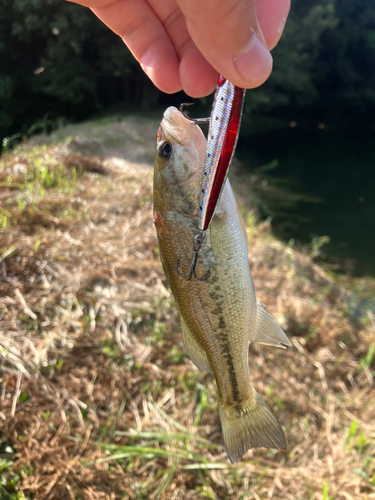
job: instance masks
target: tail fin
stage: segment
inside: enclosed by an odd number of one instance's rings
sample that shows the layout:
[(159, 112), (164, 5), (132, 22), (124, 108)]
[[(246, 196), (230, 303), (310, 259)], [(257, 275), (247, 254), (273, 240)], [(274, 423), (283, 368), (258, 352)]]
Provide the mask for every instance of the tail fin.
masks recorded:
[(219, 404), (219, 411), (226, 450), (229, 458), (232, 464), (237, 463), (248, 449), (262, 447), (280, 449), (286, 449), (286, 439), (282, 428), (261, 397), (254, 390), (256, 398), (255, 401), (244, 402), (240, 408), (236, 407), (226, 408)]

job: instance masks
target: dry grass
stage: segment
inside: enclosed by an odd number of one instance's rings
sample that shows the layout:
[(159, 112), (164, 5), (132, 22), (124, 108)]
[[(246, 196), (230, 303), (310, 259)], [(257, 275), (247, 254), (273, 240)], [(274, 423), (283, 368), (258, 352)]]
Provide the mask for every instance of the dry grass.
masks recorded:
[[(255, 384), (286, 429), (288, 448), (287, 452), (250, 451), (238, 466), (230, 466), (222, 445), (214, 380), (209, 374), (197, 371), (184, 354), (175, 309), (161, 268), (152, 217), (152, 169), (110, 156), (81, 155), (76, 146), (53, 145), (43, 148), (27, 148), (3, 158), (0, 181), (13, 185), (25, 183), (25, 173), (34, 165), (61, 172), (52, 186), (40, 186), (40, 177), (27, 188), (1, 188), (7, 226), (0, 233), (0, 355), (1, 382), (0, 397), (0, 478), (1, 498), (76, 499), (256, 499), (375, 499), (375, 418), (374, 377), (375, 319), (369, 310), (361, 321), (353, 321), (348, 304), (355, 290), (374, 290), (372, 279), (337, 278), (314, 263), (307, 250), (291, 248), (273, 238), (269, 224), (256, 224), (255, 217), (243, 199), (242, 206), (248, 229), (251, 267), (258, 297), (285, 329), (294, 346), (285, 353), (257, 345), (250, 347), (251, 373)], [(110, 125), (113, 135), (129, 128), (126, 121)], [(153, 147), (146, 141), (145, 151)]]

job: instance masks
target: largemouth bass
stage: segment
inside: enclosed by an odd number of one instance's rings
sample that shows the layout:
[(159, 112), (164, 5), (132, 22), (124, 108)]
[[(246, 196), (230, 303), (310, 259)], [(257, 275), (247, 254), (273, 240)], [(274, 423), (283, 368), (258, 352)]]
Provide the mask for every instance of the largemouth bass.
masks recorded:
[(228, 456), (232, 463), (238, 462), (247, 450), (254, 447), (286, 449), (286, 441), (284, 433), (280, 425), (251, 383), (248, 358), (249, 342), (257, 342), (282, 348), (291, 345), (282, 330), (256, 299), (248, 262), (247, 235), (228, 179), (216, 208), (215, 214), (206, 233), (206, 240), (200, 250), (195, 272), (197, 277), (202, 277), (211, 269), (209, 280), (201, 281), (193, 276), (191, 280), (180, 278), (175, 269), (179, 260), (179, 269), (189, 271), (193, 251), (192, 243), (197, 232), (199, 199), (206, 152), (206, 140), (200, 128), (174, 107), (170, 107), (165, 112), (157, 136), (154, 172), (154, 221), (158, 236), (161, 261), (175, 300), (181, 323), (184, 346), (192, 362), (199, 368), (213, 373), (218, 387), (219, 411), (224, 441)]

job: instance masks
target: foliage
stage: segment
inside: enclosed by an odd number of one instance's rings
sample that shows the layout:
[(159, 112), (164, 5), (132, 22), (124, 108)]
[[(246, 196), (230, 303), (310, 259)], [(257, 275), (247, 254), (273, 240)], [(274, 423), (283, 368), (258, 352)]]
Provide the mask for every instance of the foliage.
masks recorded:
[[(0, 500), (27, 500), (28, 498), (21, 492), (21, 474), (19, 471), (15, 472), (12, 469), (14, 462), (7, 458), (2, 458), (0, 455)], [(4, 456), (7, 457), (14, 455), (14, 450), (6, 443), (4, 443), (0, 438), (0, 450), (4, 452)], [(24, 473), (28, 471), (21, 471)]]
[[(3, 0), (0, 4), (0, 57), (2, 62), (0, 70), (0, 138), (17, 134), (23, 135), (48, 112), (75, 120), (86, 118), (101, 108), (124, 102), (140, 106), (155, 103), (158, 97), (137, 63), (119, 38), (109, 30), (86, 8), (57, 0)], [(295, 0), (281, 41), (273, 51), (274, 71), (265, 85), (248, 93), (243, 132), (256, 111), (283, 119), (312, 121), (317, 120), (348, 125), (367, 124), (375, 106), (375, 67), (372, 63), (375, 57), (375, 10), (373, 2), (365, 0)]]
[(0, 138), (15, 132), (24, 133), (29, 126), (49, 111), (75, 119), (80, 119), (89, 115), (102, 106), (121, 100), (139, 78), (142, 72), (120, 39), (107, 29), (89, 10), (79, 6), (55, 0), (3, 0), (0, 4), (0, 20), (2, 28), (0, 32), (0, 57), (2, 62), (0, 70)]
[(307, 120), (316, 119), (331, 121), (361, 119), (370, 115), (369, 110), (375, 108), (375, 68), (373, 62), (375, 55), (375, 9), (373, 3), (363, 0), (354, 1), (348, 0), (294, 0), (281, 41), (273, 51), (274, 69), (270, 79), (260, 88), (248, 93), (248, 104), (245, 108), (245, 112), (250, 113), (256, 110), (271, 111), (282, 116)]
[(288, 19), (284, 33), (280, 43), (273, 52), (274, 62), (274, 70), (268, 83), (250, 94), (253, 106), (269, 109), (278, 106), (301, 106), (312, 103), (317, 95), (317, 91), (314, 80), (314, 70), (318, 61), (320, 49), (320, 41), (322, 34), (325, 30), (334, 28), (337, 24), (334, 12), (334, 0), (330, 0), (311, 3), (308, 9), (306, 3), (300, 1), (295, 3)]

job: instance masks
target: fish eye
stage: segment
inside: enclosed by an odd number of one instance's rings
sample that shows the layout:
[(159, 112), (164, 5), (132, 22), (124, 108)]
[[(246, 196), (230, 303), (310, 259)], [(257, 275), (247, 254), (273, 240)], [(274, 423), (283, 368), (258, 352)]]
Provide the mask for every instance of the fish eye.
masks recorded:
[(158, 147), (158, 154), (163, 158), (167, 159), (171, 156), (172, 152), (172, 147), (170, 143), (171, 142), (165, 141)]

